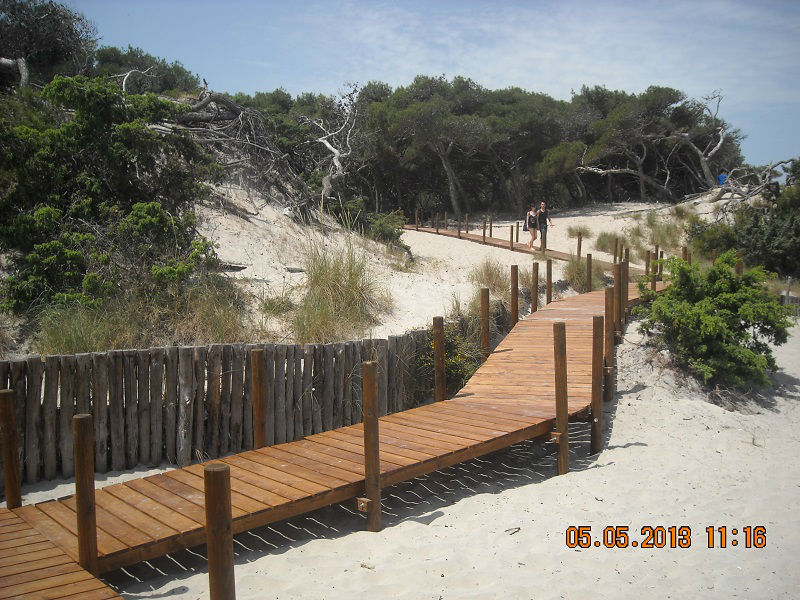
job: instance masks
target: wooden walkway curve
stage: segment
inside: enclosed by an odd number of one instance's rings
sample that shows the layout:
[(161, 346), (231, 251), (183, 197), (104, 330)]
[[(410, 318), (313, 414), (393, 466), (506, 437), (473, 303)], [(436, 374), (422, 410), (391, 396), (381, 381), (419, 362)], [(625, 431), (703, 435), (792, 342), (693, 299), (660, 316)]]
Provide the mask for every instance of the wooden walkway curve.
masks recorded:
[[(588, 414), (591, 396), (592, 316), (604, 314), (604, 291), (597, 291), (552, 303), (516, 325), (455, 398), (386, 416), (379, 419), (381, 486), (387, 486), (507, 447), (521, 441), (550, 435), (555, 421), (553, 337), (553, 320), (566, 321), (569, 407), (572, 418)], [(230, 465), (234, 534), (363, 495), (364, 486), (364, 460), (362, 423), (306, 437), (300, 440), (217, 459)], [(99, 572), (105, 572), (205, 542), (203, 463), (105, 487), (96, 491)], [(78, 561), (78, 551), (75, 497), (70, 496), (3, 512), (4, 521), (31, 531), (30, 544), (53, 543), (70, 561)], [(0, 540), (0, 574), (10, 566), (7, 549)], [(635, 300), (639, 292), (631, 284), (628, 299)], [(0, 578), (0, 599), (5, 584)]]

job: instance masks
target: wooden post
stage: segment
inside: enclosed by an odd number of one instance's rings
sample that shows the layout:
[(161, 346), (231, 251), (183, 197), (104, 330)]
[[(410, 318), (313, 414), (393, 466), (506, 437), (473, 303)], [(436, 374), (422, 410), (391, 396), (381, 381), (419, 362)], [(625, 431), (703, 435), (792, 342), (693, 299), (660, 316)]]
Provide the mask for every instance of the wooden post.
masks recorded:
[(18, 438), (17, 423), (14, 402), (14, 389), (0, 390), (0, 429), (2, 433), (2, 449), (6, 502), (7, 509), (19, 508), (21, 504), (21, 476), (18, 449)]
[(623, 299), (622, 294), (622, 267), (621, 263), (616, 263), (614, 267), (614, 326), (615, 336), (618, 337), (621, 335), (621, 324), (622, 302)]
[(251, 371), (253, 427), (253, 439), (254, 449), (258, 449), (266, 446), (267, 413), (266, 408), (267, 398), (266, 381), (264, 365), (264, 350), (260, 348), (252, 349), (250, 354), (251, 366)]
[(591, 415), (592, 413), (590, 448), (590, 454), (594, 454), (600, 451), (602, 443), (603, 411), (602, 407), (603, 375), (604, 316), (593, 316), (592, 341), (592, 368)]
[(625, 249), (624, 247), (624, 260), (626, 263), (629, 262), (630, 252), (630, 248), (626, 247)]
[(97, 533), (96, 518), (94, 476), (94, 436), (92, 415), (87, 414), (74, 415), (72, 423), (75, 476), (75, 492), (79, 564), (93, 575), (98, 573)]
[(439, 214), (437, 211), (435, 218), (435, 228), (436, 234), (439, 234)]
[(568, 422), (567, 368), (566, 349), (566, 334), (565, 321), (553, 322), (554, 352), (555, 380), (556, 415), (556, 435), (558, 447), (558, 474), (563, 475), (569, 471)]
[(546, 304), (552, 303), (552, 259), (547, 259), (546, 264)]
[(656, 289), (657, 273), (657, 269), (655, 264), (653, 264), (652, 272), (649, 276), (650, 280), (650, 287), (651, 291), (655, 291)]
[(460, 240), (461, 238), (461, 219), (459, 216), (457, 223), (457, 236)]
[(469, 212), (465, 213), (465, 224), (464, 229), (465, 233), (469, 233)]
[(481, 288), (480, 292), (481, 306), (481, 351), (483, 359), (486, 360), (490, 353), (490, 339), (489, 316), (489, 288)]
[(378, 409), (377, 404), (377, 364), (373, 361), (363, 362), (362, 368), (363, 386), (363, 423), (365, 470), (365, 493), (367, 502), (359, 501), (359, 507), (367, 513), (367, 526), (369, 531), (378, 532), (381, 528), (381, 498), (380, 475), (379, 438)]
[(487, 223), (485, 218), (483, 224), (482, 243), (485, 244), (486, 244), (486, 235)]
[(493, 232), (492, 234), (493, 228), (492, 230), (493, 224), (493, 217), (490, 213), (489, 218), (489, 236), (490, 238), (493, 237)]
[(604, 374), (605, 378), (604, 393), (604, 401), (610, 401), (613, 396), (614, 356), (614, 289), (611, 287), (605, 287), (604, 345)]
[(645, 261), (645, 276), (648, 276), (650, 272), (650, 262), (651, 254), (650, 250), (646, 250)]
[(578, 231), (577, 242), (577, 256), (579, 259), (581, 255), (582, 245), (582, 233)]
[(658, 268), (658, 277), (660, 281), (663, 281), (664, 256), (664, 252), (662, 249), (659, 254), (659, 258), (660, 260)]
[(518, 265), (511, 265), (511, 310), (512, 328), (519, 320), (519, 299), (518, 276)]
[(230, 486), (230, 465), (215, 462), (208, 464), (204, 467), (205, 515), (206, 543), (208, 562), (209, 592), (211, 600), (235, 600), (234, 556), (233, 547), (231, 491)]
[(509, 249), (513, 250), (514, 248), (514, 229), (513, 225), (511, 226), (510, 227), (510, 234), (509, 245)]
[(586, 261), (586, 292), (591, 292), (593, 287), (592, 276), (592, 254), (587, 252)]
[(532, 266), (531, 296), (531, 315), (538, 310), (538, 300), (539, 290), (538, 286), (539, 276), (539, 264), (534, 259)]
[(419, 214), (418, 209), (415, 209), (415, 228), (418, 232), (419, 230)]
[(434, 360), (435, 393), (434, 401), (442, 401), (446, 399), (446, 381), (445, 364), (444, 347), (445, 343), (443, 317), (434, 317), (433, 322)]
[(444, 215), (444, 229), (447, 230), (448, 228), (448, 214), (445, 210)]
[(682, 252), (682, 260), (688, 262), (688, 249), (686, 245), (683, 245), (681, 250)]
[(519, 234), (520, 228), (520, 224), (517, 220), (516, 225), (515, 241), (518, 242), (519, 242)]
[(619, 241), (615, 236), (614, 241), (614, 242), (613, 263), (616, 264), (617, 263), (618, 253), (618, 247)]

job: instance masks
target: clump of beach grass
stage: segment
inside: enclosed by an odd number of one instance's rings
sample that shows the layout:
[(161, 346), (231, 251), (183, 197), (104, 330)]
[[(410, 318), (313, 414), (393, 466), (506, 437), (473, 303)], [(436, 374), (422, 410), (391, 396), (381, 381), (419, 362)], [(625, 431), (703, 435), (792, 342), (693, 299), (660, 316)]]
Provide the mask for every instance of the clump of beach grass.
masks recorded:
[[(563, 276), (572, 289), (579, 293), (586, 291), (586, 259), (571, 254), (564, 267)], [(599, 289), (604, 286), (605, 276), (605, 272), (599, 263), (593, 261), (592, 268), (592, 289)]]
[(572, 225), (568, 226), (567, 230), (567, 234), (569, 238), (576, 238), (580, 235), (584, 239), (588, 239), (592, 237), (592, 231), (588, 226), (584, 224), (578, 225)]

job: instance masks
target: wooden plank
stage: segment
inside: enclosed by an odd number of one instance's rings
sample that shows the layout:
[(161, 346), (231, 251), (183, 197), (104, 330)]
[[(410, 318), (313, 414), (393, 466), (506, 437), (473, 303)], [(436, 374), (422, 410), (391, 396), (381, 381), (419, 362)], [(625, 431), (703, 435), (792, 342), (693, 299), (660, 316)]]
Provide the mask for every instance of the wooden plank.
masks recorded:
[[(294, 359), (294, 345), (286, 345), (285, 377), (284, 402), (284, 411), (283, 415), (285, 424), (286, 442), (294, 441), (294, 368), (295, 364)], [(276, 414), (276, 418), (280, 418), (280, 414)]]
[(207, 443), (206, 452), (211, 459), (219, 456), (220, 448), (221, 393), (222, 351), (222, 345), (214, 344), (209, 347), (207, 360), (208, 402), (208, 430), (206, 436)]
[(343, 370), (344, 370), (343, 393), (342, 403), (343, 405), (343, 425), (348, 426), (352, 424), (353, 378), (353, 356), (355, 343), (351, 341), (345, 344)]
[(334, 363), (333, 377), (334, 381), (332, 412), (332, 429), (338, 428), (343, 426), (344, 418), (344, 400), (345, 360), (344, 356), (345, 352), (345, 344), (340, 342), (333, 345)]
[(294, 374), (293, 397), (294, 439), (300, 439), (304, 436), (303, 387), (303, 379), (304, 375), (303, 364), (303, 347), (300, 345), (294, 345)]
[(353, 424), (362, 422), (362, 412), (363, 408), (362, 395), (362, 343), (357, 341), (353, 343), (353, 353), (352, 366), (353, 370), (352, 383), (351, 423)]
[[(162, 525), (181, 534), (202, 528), (203, 522), (198, 522), (183, 515), (160, 503), (157, 498), (152, 498), (131, 487), (124, 484), (107, 486), (103, 491), (136, 510), (139, 514), (148, 516), (156, 520)], [(153, 529), (152, 537), (157, 533), (154, 539), (163, 540), (164, 536)], [(141, 519), (140, 515), (135, 515), (136, 519)]]
[(177, 434), (178, 390), (179, 348), (174, 346), (166, 347), (165, 354), (164, 415), (165, 458), (171, 464), (177, 464), (177, 454), (176, 450)]
[(14, 393), (14, 404), (15, 414), (17, 421), (18, 459), (18, 463), (20, 470), (20, 476), (23, 474), (26, 425), (27, 378), (26, 373), (27, 364), (25, 360), (13, 360), (10, 366), (10, 386)]
[(333, 344), (326, 344), (322, 346), (323, 358), (323, 367), (324, 377), (322, 383), (322, 431), (327, 431), (333, 428), (334, 396), (335, 377), (334, 366), (334, 360), (335, 353)]
[(186, 466), (191, 462), (193, 402), (194, 398), (194, 347), (180, 347), (178, 353), (177, 425), (175, 449), (176, 455), (176, 461), (179, 466)]
[[(59, 416), (59, 454), (61, 465), (61, 477), (70, 478), (74, 472), (72, 420), (74, 413), (75, 356), (60, 356), (60, 379)], [(12, 364), (12, 379), (13, 377), (13, 362)]]
[(388, 340), (380, 339), (374, 340), (376, 355), (376, 359), (378, 367), (378, 403), (379, 417), (388, 414)]
[(39, 356), (28, 358), (26, 367), (27, 375), (25, 450), (24, 454), (25, 460), (25, 479), (27, 483), (36, 483), (40, 478), (41, 446), (40, 437), (42, 402), (41, 398), (42, 390), (42, 381), (44, 373), (44, 364)]
[(76, 414), (91, 414), (90, 382), (91, 378), (91, 355), (87, 353), (76, 354), (75, 392), (76, 398)]
[[(239, 469), (253, 473), (271, 481), (272, 485), (279, 484), (272, 490), (284, 496), (300, 498), (325, 492), (331, 489), (330, 485), (317, 483), (313, 472), (307, 470), (295, 469), (293, 467), (261, 455), (255, 457), (249, 456), (234, 456), (226, 457), (223, 461)], [(307, 477), (303, 478), (300, 472)]]
[(235, 452), (240, 452), (243, 448), (243, 429), (244, 385), (244, 371), (245, 349), (243, 344), (232, 344), (232, 351), (231, 374), (231, 402), (230, 431), (230, 451)]
[(243, 411), (242, 424), (243, 431), (242, 434), (242, 449), (247, 450), (253, 448), (253, 418), (252, 387), (252, 367), (250, 361), (250, 351), (258, 345), (248, 344), (244, 348), (245, 352), (244, 361), (244, 367), (245, 371), (244, 376)]
[(302, 416), (303, 434), (306, 436), (313, 434), (312, 414), (313, 394), (312, 390), (313, 388), (314, 346), (313, 344), (305, 344), (303, 348), (302, 398)]
[(206, 383), (206, 363), (208, 348), (204, 346), (194, 347), (193, 358), (194, 382), (193, 387), (194, 392), (192, 401), (191, 420), (192, 459), (199, 460), (205, 457), (205, 439), (207, 408)]
[(109, 418), (111, 449), (111, 470), (123, 470), (125, 466), (125, 429), (123, 381), (124, 377), (124, 356), (122, 351), (115, 350), (109, 353)]
[(166, 353), (165, 348), (152, 348), (149, 350), (150, 358), (149, 385), (150, 411), (150, 466), (156, 466), (160, 464), (163, 457), (164, 435), (164, 414), (165, 410), (164, 393), (164, 365)]
[[(146, 477), (144, 480), (160, 488), (197, 507), (201, 510), (204, 520), (204, 489), (195, 483), (194, 485), (190, 485), (175, 477), (168, 477), (164, 474)], [(233, 507), (233, 514), (234, 518), (240, 517), (247, 512), (237, 507)], [(192, 480), (198, 479), (190, 474)]]
[(92, 366), (92, 396), (91, 403), (93, 420), (95, 449), (94, 450), (94, 463), (96, 472), (103, 473), (108, 472), (108, 452), (109, 434), (108, 411), (108, 389), (109, 359), (106, 353), (95, 352), (91, 354)]
[(42, 411), (42, 439), (43, 473), (44, 478), (48, 480), (54, 479), (57, 474), (57, 444), (58, 418), (59, 369), (60, 361), (57, 356), (46, 356), (45, 364), (44, 397)]
[[(190, 521), (202, 527), (204, 523), (204, 512), (202, 507), (171, 491), (157, 485), (147, 478), (129, 480), (124, 485), (164, 507), (168, 508), (174, 514), (178, 514)], [(109, 486), (108, 490), (112, 494), (117, 486)]]
[(397, 398), (398, 362), (398, 335), (390, 335), (387, 341), (387, 363), (386, 367), (387, 377), (387, 413), (393, 413), (398, 411)]
[(138, 453), (139, 463), (147, 465), (151, 464), (150, 455), (151, 446), (150, 387), (150, 354), (149, 350), (138, 350), (136, 354), (137, 382), (137, 394), (138, 428), (139, 434)]
[(222, 349), (221, 387), (220, 398), (220, 432), (219, 430), (220, 443), (219, 447), (222, 454), (227, 454), (230, 450), (231, 395), (232, 379), (232, 349), (231, 345), (225, 344)]
[(274, 405), (272, 413), (273, 417), (272, 427), (274, 432), (274, 443), (278, 444), (286, 442), (286, 382), (286, 372), (287, 346), (283, 344), (277, 344), (275, 347), (274, 360), (274, 370), (273, 387)]
[(275, 365), (276, 361), (274, 344), (265, 344), (264, 349), (265, 368), (266, 410), (266, 418), (267, 422), (266, 437), (266, 446), (275, 445)]
[(322, 344), (314, 344), (313, 347), (314, 352), (312, 386), (312, 433), (319, 433), (323, 431), (322, 404), (324, 373), (324, 366)]
[(127, 469), (134, 468), (138, 463), (138, 451), (139, 441), (138, 428), (139, 424), (138, 415), (136, 363), (136, 350), (123, 350), (123, 365), (124, 369), (123, 380), (125, 411), (125, 452)]
[(308, 493), (315, 495), (348, 483), (349, 482), (329, 476), (308, 468), (288, 462), (280, 457), (273, 456), (273, 453), (258, 451), (237, 458), (243, 459), (242, 466), (248, 465), (247, 469), (259, 466), (274, 472), (280, 481), (284, 481), (300, 489), (305, 489)]

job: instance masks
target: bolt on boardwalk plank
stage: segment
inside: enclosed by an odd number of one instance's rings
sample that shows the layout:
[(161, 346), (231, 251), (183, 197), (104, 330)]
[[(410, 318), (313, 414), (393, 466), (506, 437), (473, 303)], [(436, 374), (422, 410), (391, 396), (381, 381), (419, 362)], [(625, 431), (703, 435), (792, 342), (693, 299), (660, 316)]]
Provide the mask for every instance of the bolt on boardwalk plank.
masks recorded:
[[(455, 398), (380, 417), (380, 481), (384, 487), (504, 448), (521, 441), (549, 435), (556, 420), (552, 321), (566, 322), (569, 412), (572, 419), (587, 415), (591, 400), (592, 317), (604, 313), (604, 292), (598, 291), (554, 302), (517, 324)], [(363, 492), (364, 478), (363, 425), (358, 423), (288, 442), (218, 459), (230, 466), (234, 533), (238, 533), (355, 497)], [(205, 542), (203, 464), (195, 465), (106, 487), (96, 493), (99, 567), (101, 573)], [(47, 560), (58, 546), (63, 566), (77, 559), (76, 503), (72, 496), (2, 512), (2, 524), (13, 519), (17, 529), (11, 532), (12, 546), (0, 546), (0, 574), (17, 564), (12, 547), (22, 547), (21, 552), (38, 552), (48, 546)], [(89, 574), (65, 567), (63, 585), (88, 585)], [(278, 435), (289, 434), (286, 412), (274, 415), (282, 420)], [(629, 302), (637, 300), (636, 286), (629, 287)], [(13, 588), (4, 578), (2, 586)], [(303, 382), (312, 376), (303, 372)], [(62, 577), (56, 574), (41, 581)]]

